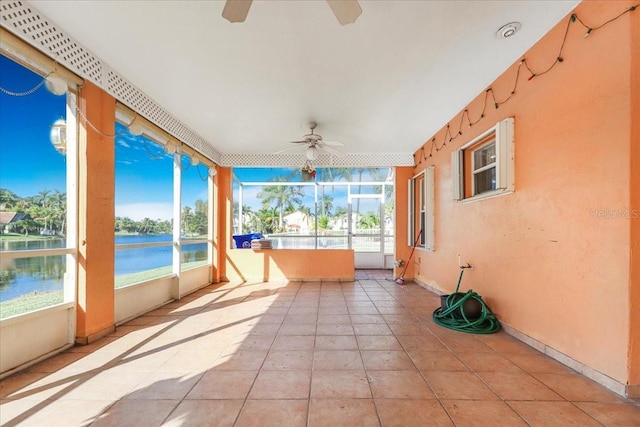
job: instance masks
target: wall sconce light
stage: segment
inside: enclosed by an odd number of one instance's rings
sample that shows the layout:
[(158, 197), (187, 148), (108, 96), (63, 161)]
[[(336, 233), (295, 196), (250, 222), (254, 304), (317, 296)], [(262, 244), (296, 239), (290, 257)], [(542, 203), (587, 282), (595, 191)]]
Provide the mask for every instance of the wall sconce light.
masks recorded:
[(66, 94), (68, 88), (67, 83), (64, 79), (55, 73), (52, 73), (45, 77), (45, 86), (49, 92), (53, 94), (58, 96)]
[(209, 168), (209, 172), (208, 170), (210, 176), (213, 177), (217, 174), (217, 169), (215, 164)]
[(66, 154), (66, 122), (62, 119), (58, 119), (60, 120), (55, 121), (51, 128), (50, 135), (50, 141), (56, 150), (61, 154)]
[(128, 127), (130, 134), (134, 135), (135, 136), (139, 136), (143, 134), (145, 127), (134, 119), (129, 125)]

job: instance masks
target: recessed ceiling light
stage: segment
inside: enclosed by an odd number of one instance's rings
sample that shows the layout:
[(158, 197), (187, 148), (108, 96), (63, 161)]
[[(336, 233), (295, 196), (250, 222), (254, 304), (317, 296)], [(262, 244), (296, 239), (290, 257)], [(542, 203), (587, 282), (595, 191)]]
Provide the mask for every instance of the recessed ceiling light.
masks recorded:
[(506, 24), (499, 29), (496, 33), (496, 37), (501, 38), (508, 38), (514, 35), (521, 27), (521, 23), (519, 22), (512, 22), (507, 24)]

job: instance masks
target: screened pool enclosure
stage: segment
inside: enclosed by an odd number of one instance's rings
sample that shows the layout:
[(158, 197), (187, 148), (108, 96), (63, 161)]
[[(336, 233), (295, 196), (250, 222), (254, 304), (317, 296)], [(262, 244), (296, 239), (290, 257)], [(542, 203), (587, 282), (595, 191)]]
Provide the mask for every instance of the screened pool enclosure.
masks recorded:
[(385, 256), (393, 253), (394, 237), (393, 168), (318, 168), (314, 176), (304, 176), (299, 168), (234, 168), (233, 173), (233, 235), (242, 235), (258, 233), (271, 240), (274, 249), (353, 249), (356, 254), (356, 266), (385, 268)]

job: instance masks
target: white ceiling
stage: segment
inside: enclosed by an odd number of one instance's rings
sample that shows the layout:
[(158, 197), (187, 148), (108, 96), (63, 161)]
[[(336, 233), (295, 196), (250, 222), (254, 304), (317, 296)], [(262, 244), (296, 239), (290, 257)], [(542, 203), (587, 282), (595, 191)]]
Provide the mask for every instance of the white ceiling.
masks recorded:
[[(225, 2), (212, 0), (154, 1), (87, 0), (82, 1), (30, 1), (47, 18), (76, 40), (223, 154), (269, 154), (292, 146), (287, 143), (308, 133), (307, 123), (316, 120), (323, 139), (343, 141), (345, 153), (412, 153), (429, 138), (576, 6), (578, 1), (505, 0), (493, 1), (360, 1), (363, 13), (354, 24), (340, 26), (325, 1), (254, 1), (245, 23), (231, 24), (220, 16)], [(498, 39), (495, 34), (498, 28), (511, 21), (521, 21), (522, 29), (510, 39)]]

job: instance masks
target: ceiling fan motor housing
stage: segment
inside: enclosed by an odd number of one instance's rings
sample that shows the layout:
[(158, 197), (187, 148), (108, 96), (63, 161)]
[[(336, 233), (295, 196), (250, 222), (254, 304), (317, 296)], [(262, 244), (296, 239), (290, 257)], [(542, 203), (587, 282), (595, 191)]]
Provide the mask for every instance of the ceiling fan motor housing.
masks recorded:
[(318, 142), (322, 140), (322, 136), (315, 134), (308, 134), (304, 136), (304, 140), (311, 143), (312, 142)]

